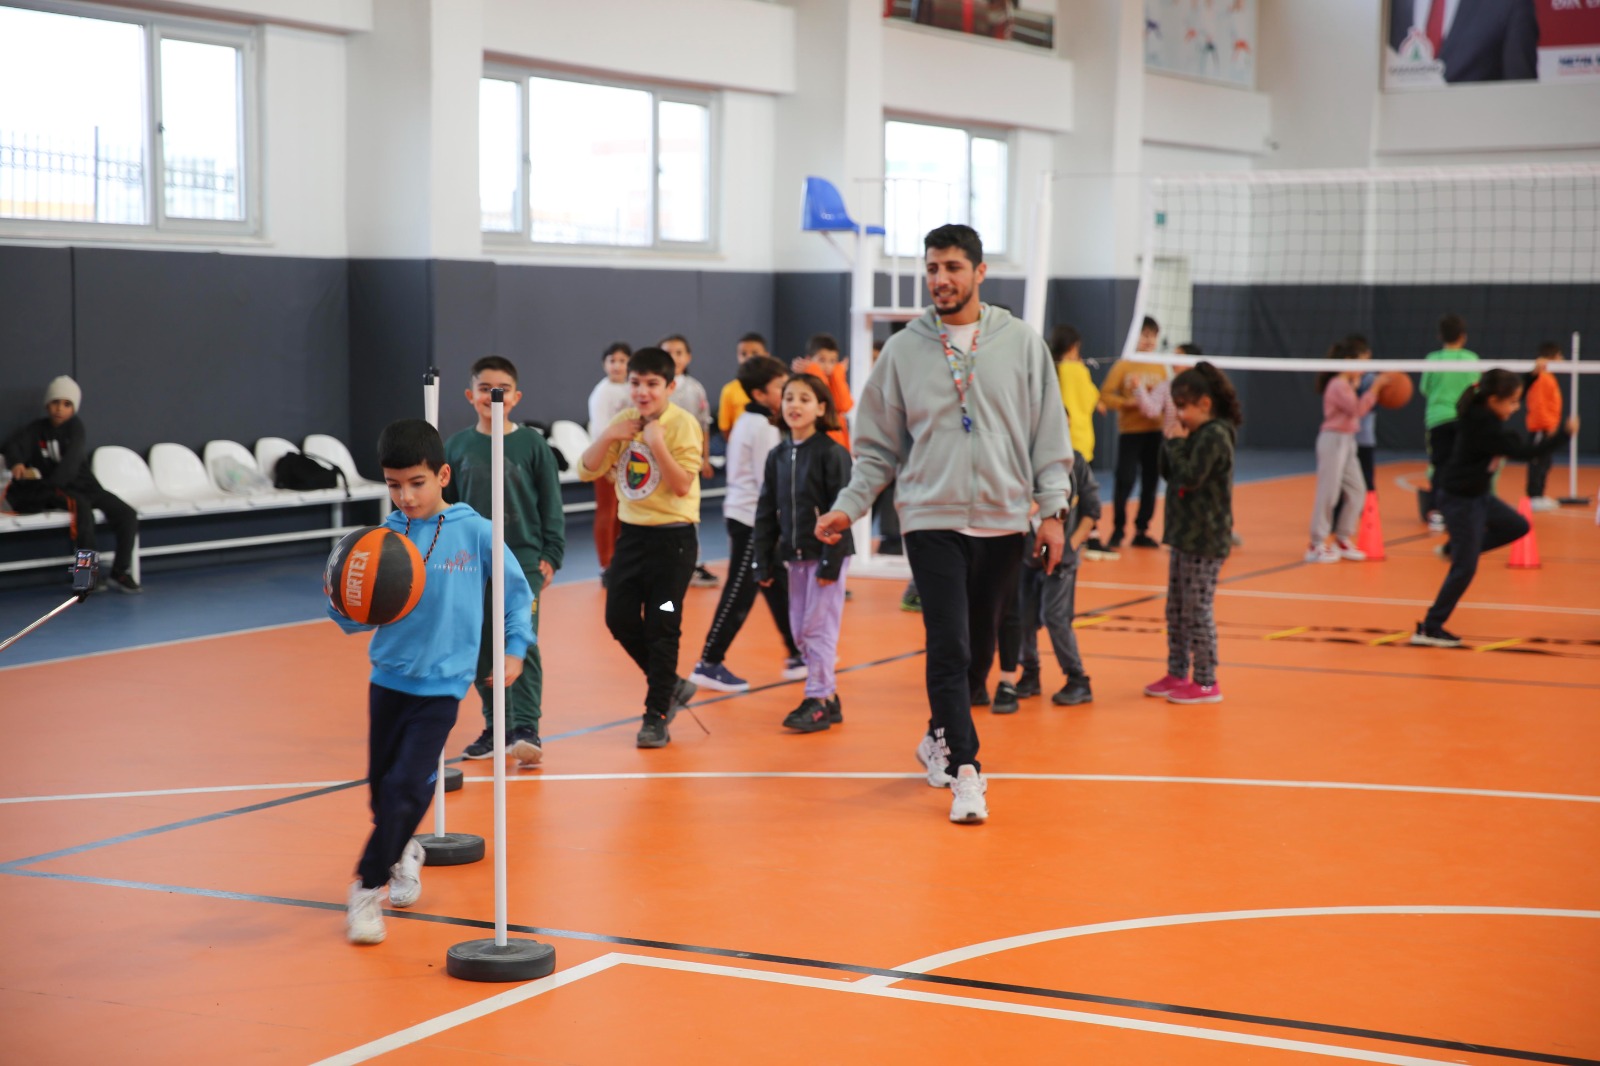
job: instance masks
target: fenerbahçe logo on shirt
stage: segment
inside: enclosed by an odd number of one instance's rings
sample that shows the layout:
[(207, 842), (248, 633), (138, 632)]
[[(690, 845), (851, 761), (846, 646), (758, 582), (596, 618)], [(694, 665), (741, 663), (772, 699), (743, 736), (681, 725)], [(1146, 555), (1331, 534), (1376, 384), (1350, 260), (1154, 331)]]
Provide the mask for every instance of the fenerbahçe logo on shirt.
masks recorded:
[(617, 494), (631, 501), (639, 501), (650, 495), (661, 481), (661, 470), (649, 446), (642, 441), (628, 441), (621, 451), (614, 467), (614, 478)]

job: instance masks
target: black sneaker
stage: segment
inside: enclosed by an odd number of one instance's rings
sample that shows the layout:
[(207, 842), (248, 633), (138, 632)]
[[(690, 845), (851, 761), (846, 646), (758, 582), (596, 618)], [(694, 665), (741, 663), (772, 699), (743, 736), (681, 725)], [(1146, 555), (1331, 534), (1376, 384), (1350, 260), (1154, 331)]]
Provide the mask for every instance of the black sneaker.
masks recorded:
[(128, 572), (111, 574), (109, 580), (109, 586), (119, 592), (127, 594), (136, 594), (143, 592), (142, 586)]
[(1139, 532), (1134, 537), (1130, 543), (1131, 547), (1140, 548), (1151, 549), (1160, 548), (1160, 543), (1144, 532)]
[(486, 728), (476, 740), (467, 745), (462, 754), (464, 759), (473, 760), (481, 760), (491, 758), (493, 751), (493, 733), (492, 728)]
[(1000, 681), (995, 691), (992, 712), (997, 715), (1018, 713), (1019, 708), (1017, 687), (1011, 682), (1007, 681)]
[(1089, 677), (1070, 678), (1064, 687), (1050, 697), (1053, 704), (1061, 706), (1072, 706), (1092, 702), (1093, 698)]
[(1106, 542), (1106, 549), (1113, 551), (1121, 547), (1124, 539), (1124, 535), (1123, 530), (1114, 530)]
[(718, 578), (703, 565), (697, 565), (694, 569), (691, 581), (692, 587), (713, 588), (718, 586)]
[(843, 722), (842, 709), (842, 699), (836, 694), (826, 700), (829, 722), (833, 724), (839, 724)]
[(1415, 632), (1409, 640), (1412, 645), (1452, 648), (1461, 646), (1463, 642), (1461, 638), (1441, 627), (1428, 627), (1422, 621), (1416, 624)]
[(972, 706), (977, 707), (990, 706), (990, 698), (986, 688), (979, 688), (972, 691), (970, 701)]
[(665, 747), (670, 741), (667, 717), (646, 713), (643, 718), (642, 724), (636, 736), (636, 747), (643, 749)]
[(669, 723), (682, 710), (687, 708), (698, 692), (698, 686), (687, 679), (678, 678), (673, 692), (671, 704), (667, 717)]
[(922, 612), (922, 605), (919, 593), (913, 589), (907, 589), (903, 594), (900, 604), (900, 610), (907, 612)]
[(507, 739), (509, 752), (523, 766), (537, 766), (542, 760), (542, 745), (536, 729), (532, 727), (519, 727), (512, 730)]
[(783, 724), (784, 728), (801, 733), (810, 733), (829, 729), (831, 724), (830, 701), (807, 696), (801, 704), (784, 719)]
[(1041, 695), (1042, 691), (1040, 668), (1038, 664), (1023, 666), (1022, 672), (1015, 686), (1016, 695), (1020, 698), (1035, 697)]

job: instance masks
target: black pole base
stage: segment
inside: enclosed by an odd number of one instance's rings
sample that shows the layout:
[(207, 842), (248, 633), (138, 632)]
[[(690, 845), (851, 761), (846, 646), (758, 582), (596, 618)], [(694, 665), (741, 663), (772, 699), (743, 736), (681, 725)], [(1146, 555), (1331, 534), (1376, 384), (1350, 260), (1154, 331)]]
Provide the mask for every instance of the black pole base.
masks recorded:
[(449, 793), (461, 790), (464, 783), (464, 774), (460, 769), (453, 767), (446, 767), (444, 771), (444, 792)]
[(1564, 496), (1557, 499), (1558, 503), (1563, 506), (1588, 506), (1591, 502), (1590, 497), (1582, 497)]
[(549, 976), (555, 969), (555, 949), (551, 944), (525, 939), (508, 939), (504, 946), (497, 946), (493, 938), (461, 942), (451, 947), (447, 954), (447, 973), (458, 979), (483, 982), (521, 982)]
[(414, 838), (422, 845), (426, 854), (424, 866), (450, 866), (467, 864), (479, 861), (485, 856), (485, 842), (483, 838), (472, 834), (447, 833), (441, 836), (431, 834), (419, 835)]

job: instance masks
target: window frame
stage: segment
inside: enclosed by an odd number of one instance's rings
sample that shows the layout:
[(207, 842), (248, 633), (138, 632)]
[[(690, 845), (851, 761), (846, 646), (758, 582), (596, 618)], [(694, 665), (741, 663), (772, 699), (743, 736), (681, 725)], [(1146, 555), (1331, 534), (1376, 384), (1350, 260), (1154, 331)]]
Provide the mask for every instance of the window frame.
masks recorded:
[[(144, 30), (143, 147), (146, 154), (145, 223), (39, 219), (0, 216), (0, 237), (65, 237), (81, 239), (254, 238), (262, 236), (262, 173), (260, 27), (62, 0), (0, 0), (0, 6), (139, 26)], [(161, 42), (167, 40), (237, 48), (241, 54), (236, 76), (242, 218), (235, 220), (209, 220), (166, 215), (166, 169), (162, 100)]]
[[(713, 254), (720, 251), (720, 213), (717, 209), (721, 180), (721, 128), (720, 95), (715, 92), (662, 83), (614, 78), (553, 68), (497, 62), (486, 63), (479, 79), (509, 81), (518, 86), (519, 120), (517, 135), (519, 148), (516, 201), (519, 227), (515, 230), (482, 230), (482, 205), (479, 201), (480, 231), (486, 249), (495, 252), (519, 250), (544, 254)], [(530, 111), (528, 79), (538, 78), (642, 92), (650, 95), (650, 132), (651, 178), (649, 189), (650, 243), (636, 244), (537, 241), (532, 238)], [(706, 220), (706, 239), (702, 241), (665, 240), (660, 236), (661, 218), (660, 104), (679, 103), (703, 107), (707, 110), (706, 186), (702, 197)]]
[[(905, 113), (887, 112), (883, 116), (881, 138), (884, 184), (881, 207), (886, 224), (890, 221), (888, 198), (889, 181), (898, 180), (890, 177), (887, 138), (889, 123), (900, 123), (962, 132), (966, 137), (967, 224), (971, 226), (973, 189), (972, 140), (977, 139), (996, 141), (1005, 146), (1005, 171), (1002, 183), (1005, 199), (1002, 224), (1004, 243), (1000, 250), (990, 255), (990, 241), (985, 241), (985, 262), (1014, 266), (1019, 261), (1014, 253), (1016, 230), (1015, 202), (1017, 145), (1016, 130)], [(889, 247), (894, 235), (887, 234), (884, 246)]]

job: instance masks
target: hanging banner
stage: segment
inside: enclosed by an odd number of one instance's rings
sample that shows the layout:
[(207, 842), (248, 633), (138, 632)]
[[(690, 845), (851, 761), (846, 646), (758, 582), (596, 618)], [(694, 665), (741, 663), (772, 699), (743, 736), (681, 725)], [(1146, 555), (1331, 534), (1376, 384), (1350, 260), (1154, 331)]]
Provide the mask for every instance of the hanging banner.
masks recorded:
[(1147, 71), (1185, 76), (1246, 88), (1254, 88), (1257, 21), (1257, 0), (1207, 0), (1202, 4), (1189, 0), (1144, 0), (1145, 24), (1145, 66)]
[(1600, 79), (1600, 0), (1389, 0), (1388, 34), (1383, 88), (1392, 91), (1442, 88), (1457, 84), (1508, 81), (1568, 82)]

